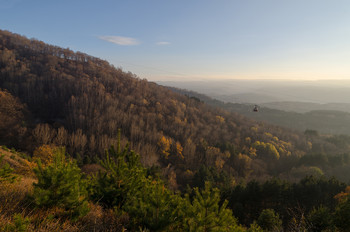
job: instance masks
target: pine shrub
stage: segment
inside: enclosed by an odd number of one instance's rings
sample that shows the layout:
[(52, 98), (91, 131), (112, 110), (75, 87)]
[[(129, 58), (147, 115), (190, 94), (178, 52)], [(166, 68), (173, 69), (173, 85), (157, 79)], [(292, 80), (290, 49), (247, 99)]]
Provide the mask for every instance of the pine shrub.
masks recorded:
[(67, 214), (69, 216), (73, 219), (84, 215), (88, 212), (87, 191), (87, 182), (83, 178), (81, 171), (75, 162), (65, 158), (65, 149), (58, 149), (54, 155), (53, 162), (44, 168), (39, 159), (38, 163), (38, 167), (34, 169), (35, 174), (39, 182), (34, 183), (34, 191), (33, 195), (34, 201), (37, 207), (45, 207), (43, 208), (58, 207), (63, 208)]

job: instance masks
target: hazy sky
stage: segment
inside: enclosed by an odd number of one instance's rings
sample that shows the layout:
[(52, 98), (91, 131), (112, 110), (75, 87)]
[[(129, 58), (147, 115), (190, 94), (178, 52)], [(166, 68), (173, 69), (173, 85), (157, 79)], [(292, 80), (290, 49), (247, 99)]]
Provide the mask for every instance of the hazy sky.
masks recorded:
[(115, 65), (149, 80), (226, 78), (241, 79), (350, 79), (350, 1), (345, 0), (187, 0), (25, 0), (0, 0), (0, 29), (6, 30), (76, 51), (81, 51), (106, 60)]

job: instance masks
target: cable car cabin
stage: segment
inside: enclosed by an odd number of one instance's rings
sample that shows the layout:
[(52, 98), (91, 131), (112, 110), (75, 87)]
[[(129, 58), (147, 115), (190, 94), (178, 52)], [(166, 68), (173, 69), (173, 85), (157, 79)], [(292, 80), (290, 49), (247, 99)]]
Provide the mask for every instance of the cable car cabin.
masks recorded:
[(258, 106), (256, 104), (253, 109), (253, 112), (258, 112)]

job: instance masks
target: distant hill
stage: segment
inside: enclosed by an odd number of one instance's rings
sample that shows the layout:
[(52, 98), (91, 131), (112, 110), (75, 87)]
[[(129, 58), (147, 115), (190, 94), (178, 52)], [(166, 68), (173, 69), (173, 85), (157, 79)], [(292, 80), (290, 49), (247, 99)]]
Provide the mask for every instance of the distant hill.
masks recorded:
[(304, 113), (316, 110), (322, 110), (341, 111), (350, 113), (350, 103), (331, 103), (321, 104), (317, 103), (299, 102), (269, 102), (267, 103), (263, 103), (259, 105), (268, 108), (281, 110), (286, 111), (291, 111), (300, 113)]
[[(348, 104), (327, 104), (305, 103), (284, 102), (259, 104), (259, 112), (253, 112), (254, 104), (244, 104), (224, 102), (207, 97), (208, 96), (185, 90), (173, 89), (187, 95), (196, 97), (201, 100), (211, 105), (223, 108), (232, 112), (236, 112), (238, 113), (259, 121), (265, 121), (269, 123), (288, 128), (304, 131), (309, 129), (318, 131), (324, 134), (345, 134), (350, 135), (350, 113), (337, 110), (315, 110), (319, 108), (338, 109), (347, 109)], [(305, 113), (298, 113), (293, 110), (288, 111), (288, 106), (294, 109), (299, 107), (299, 111), (305, 111)], [(275, 108), (280, 108), (285, 110), (275, 109), (270, 106), (275, 106)]]
[[(252, 92), (254, 93), (243, 93), (239, 94), (223, 95), (212, 94), (211, 96), (222, 101), (227, 102), (237, 103), (244, 104), (259, 104), (259, 105), (263, 104), (267, 104), (270, 102), (276, 102), (281, 100), (281, 98), (273, 95), (256, 93)], [(288, 98), (284, 98), (285, 101)]]
[(350, 81), (344, 80), (331, 80), (309, 81), (294, 81), (272, 80), (209, 80), (205, 81), (192, 81), (186, 82), (166, 81), (158, 82), (159, 84), (169, 86), (195, 91), (215, 98), (227, 102), (253, 104), (259, 104), (273, 102), (291, 102), (314, 103), (322, 104), (333, 103), (350, 103)]

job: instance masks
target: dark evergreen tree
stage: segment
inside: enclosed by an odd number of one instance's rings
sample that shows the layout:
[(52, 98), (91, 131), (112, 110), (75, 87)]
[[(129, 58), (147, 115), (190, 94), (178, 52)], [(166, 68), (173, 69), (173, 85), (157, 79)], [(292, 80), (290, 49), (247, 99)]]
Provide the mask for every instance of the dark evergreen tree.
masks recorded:
[(35, 174), (38, 180), (34, 185), (34, 191), (33, 196), (36, 207), (44, 207), (48, 208), (56, 206), (65, 209), (67, 215), (76, 218), (84, 215), (89, 211), (87, 199), (87, 183), (75, 162), (65, 158), (65, 151), (63, 148), (56, 151), (53, 162), (50, 165), (43, 167), (39, 159), (38, 163), (38, 167), (34, 169)]
[(151, 231), (178, 231), (182, 226), (180, 222), (183, 217), (183, 206), (184, 200), (178, 195), (171, 192), (164, 184), (161, 180), (153, 180), (152, 178), (144, 179), (143, 186), (140, 194), (133, 195), (128, 203), (124, 208), (128, 212), (135, 227), (138, 225), (148, 229)]
[(184, 226), (186, 231), (200, 231), (204, 232), (219, 231), (244, 231), (244, 228), (239, 226), (236, 219), (232, 214), (231, 210), (226, 208), (228, 202), (224, 201), (222, 205), (219, 204), (220, 200), (220, 196), (218, 188), (212, 188), (210, 182), (206, 182), (204, 189), (200, 191), (198, 188), (194, 188), (195, 195), (192, 201), (190, 201), (189, 196), (187, 194), (187, 206), (186, 215), (184, 219)]
[(315, 208), (311, 211), (310, 212), (307, 217), (309, 226), (309, 231), (312, 232), (324, 231), (326, 230), (333, 231), (333, 220), (331, 211), (326, 207), (322, 205), (316, 208)]
[(261, 213), (257, 221), (257, 223), (264, 231), (271, 232), (278, 232), (282, 230), (282, 221), (279, 217), (278, 213), (274, 213), (276, 212), (272, 209), (264, 209)]
[(146, 170), (142, 166), (139, 160), (139, 155), (133, 151), (129, 150), (128, 144), (121, 152), (119, 144), (117, 150), (112, 146), (106, 153), (105, 159), (100, 162), (104, 170), (99, 172), (93, 179), (90, 191), (91, 198), (105, 207), (110, 208), (116, 207), (121, 209), (131, 197), (139, 196), (141, 190), (145, 179)]

